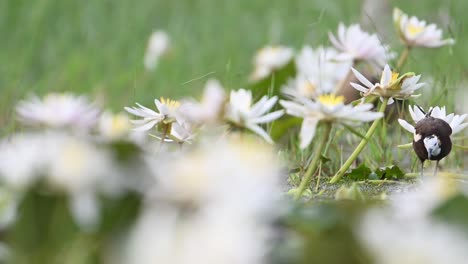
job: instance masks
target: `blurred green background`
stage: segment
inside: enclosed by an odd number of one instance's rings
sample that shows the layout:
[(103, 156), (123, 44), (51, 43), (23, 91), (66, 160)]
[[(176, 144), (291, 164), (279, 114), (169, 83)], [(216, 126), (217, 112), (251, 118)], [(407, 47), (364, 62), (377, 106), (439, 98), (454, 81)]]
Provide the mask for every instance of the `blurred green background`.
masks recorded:
[[(454, 105), (455, 87), (459, 86), (465, 77), (468, 61), (467, 43), (468, 1), (442, 1), (438, 0), (420, 1), (383, 1), (371, 0), (381, 13), (369, 14), (362, 11), (363, 1), (355, 0), (327, 1), (299, 0), (294, 1), (274, 0), (239, 0), (235, 1), (201, 0), (197, 1), (141, 0), (137, 1), (115, 0), (83, 1), (73, 0), (2, 0), (0, 4), (0, 110), (0, 127), (3, 133), (14, 130), (14, 106), (17, 101), (32, 93), (40, 95), (52, 91), (70, 91), (76, 93), (86, 93), (104, 102), (116, 111), (136, 101), (147, 104), (151, 103), (153, 98), (161, 96), (177, 97), (195, 94), (201, 90), (206, 79), (210, 77), (219, 78), (227, 88), (238, 88), (246, 85), (251, 68), (252, 57), (256, 50), (267, 44), (279, 44), (290, 45), (298, 49), (305, 44), (315, 46), (328, 44), (327, 31), (336, 31), (338, 22), (342, 21), (346, 24), (360, 22), (368, 16), (375, 18), (364, 25), (367, 30), (381, 32), (382, 40), (390, 43), (396, 51), (401, 50), (391, 19), (392, 7), (397, 6), (406, 12), (438, 24), (444, 29), (444, 36), (457, 38), (457, 46), (435, 50), (418, 50), (412, 53), (405, 69), (433, 76), (435, 93), (425, 95), (434, 102), (443, 97), (443, 104)], [(166, 30), (172, 39), (171, 53), (163, 59), (155, 72), (146, 72), (143, 66), (143, 57), (149, 35), (156, 29)], [(445, 88), (444, 94), (437, 92), (439, 87)]]

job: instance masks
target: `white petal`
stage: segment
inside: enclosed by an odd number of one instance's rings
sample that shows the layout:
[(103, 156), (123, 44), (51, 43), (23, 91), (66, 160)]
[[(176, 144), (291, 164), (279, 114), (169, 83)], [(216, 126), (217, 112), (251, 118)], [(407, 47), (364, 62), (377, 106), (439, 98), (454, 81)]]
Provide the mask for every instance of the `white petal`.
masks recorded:
[(369, 88), (373, 87), (374, 85), (359, 72), (353, 68), (351, 68), (352, 71), (358, 80), (363, 84)]
[[(279, 97), (275, 96), (263, 102), (259, 105), (258, 103), (253, 106), (251, 112), (251, 114), (248, 114), (252, 117), (255, 117), (263, 114), (270, 110), (274, 105), (277, 102), (278, 98)], [(264, 98), (267, 98), (265, 95)]]
[(151, 109), (144, 106), (138, 103), (135, 104), (137, 105), (142, 109), (138, 109), (140, 110), (147, 114), (148, 115), (158, 115), (158, 113), (157, 113)]
[(130, 113), (136, 116), (141, 117), (146, 117), (150, 116), (141, 109), (136, 108), (124, 107), (125, 110)]
[(137, 127), (132, 130), (136, 131), (146, 131), (151, 129), (159, 122), (158, 120), (154, 120), (154, 121), (149, 122), (144, 125)]
[(247, 124), (246, 127), (260, 136), (269, 143), (273, 144), (273, 141), (266, 131), (264, 129), (257, 125), (253, 124)]
[(398, 119), (399, 124), (405, 129), (409, 132), (413, 134), (415, 133), (415, 128), (410, 124), (406, 121), (402, 119)]
[(306, 118), (303, 122), (301, 127), (300, 134), (300, 148), (303, 149), (307, 147), (311, 142), (315, 134), (317, 123), (318, 125), (319, 119)]
[(456, 134), (458, 133), (466, 127), (468, 126), (468, 123), (466, 123), (462, 124), (457, 126), (458, 127), (452, 128), (452, 134)]
[(276, 120), (284, 114), (284, 110), (279, 110), (274, 112), (273, 112), (260, 117), (250, 120), (248, 121), (256, 124), (265, 123), (267, 123)]
[(365, 93), (369, 91), (370, 90), (366, 88), (359, 84), (353, 83), (351, 81), (350, 85), (357, 90), (361, 92)]
[(392, 72), (388, 64), (386, 64), (382, 74), (381, 80), (380, 82), (382, 86), (386, 86), (390, 84), (392, 77)]
[(280, 100), (280, 105), (283, 106), (288, 114), (293, 116), (300, 117), (304, 117), (305, 107), (295, 102), (283, 100)]

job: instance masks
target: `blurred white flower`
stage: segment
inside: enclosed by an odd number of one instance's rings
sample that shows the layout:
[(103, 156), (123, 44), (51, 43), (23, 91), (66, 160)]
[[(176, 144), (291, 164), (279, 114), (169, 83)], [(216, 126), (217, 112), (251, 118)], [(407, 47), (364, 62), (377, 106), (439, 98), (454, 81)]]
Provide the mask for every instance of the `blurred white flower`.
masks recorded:
[(273, 108), (278, 99), (276, 96), (268, 99), (268, 96), (264, 96), (256, 103), (252, 105), (252, 94), (250, 90), (240, 89), (236, 91), (231, 91), (230, 98), (226, 111), (226, 119), (236, 126), (249, 129), (263, 138), (270, 143), (274, 142), (267, 133), (259, 124), (269, 123), (277, 119), (283, 115), (285, 111), (281, 110), (275, 111), (267, 114), (268, 111)]
[(63, 134), (55, 133), (57, 134), (50, 134), (51, 137), (44, 147), (48, 147), (47, 153), (51, 156), (46, 173), (47, 179), (51, 185), (71, 193), (85, 191), (96, 188), (98, 183), (102, 183), (102, 179), (113, 170), (111, 154), (107, 151), (96, 146), (90, 142), (82, 139)]
[(195, 137), (196, 136), (193, 125), (191, 123), (187, 122), (176, 122), (172, 124), (170, 133), (169, 137), (178, 143), (191, 143)]
[(293, 49), (288, 47), (282, 46), (267, 46), (258, 51), (254, 59), (254, 72), (250, 75), (250, 80), (254, 82), (264, 79), (276, 70), (278, 70), (285, 66), (290, 62), (294, 55)]
[(384, 69), (379, 83), (372, 84), (366, 77), (353, 68), (352, 70), (357, 79), (362, 83), (360, 84), (354, 83), (350, 83), (353, 88), (363, 93), (363, 96), (373, 95), (378, 96), (383, 100), (383, 98), (389, 98), (388, 104), (393, 104), (394, 99), (403, 100), (411, 97), (415, 97), (414, 92), (426, 84), (424, 83), (417, 83), (422, 75), (416, 75), (413, 73), (407, 73), (401, 76), (397, 73), (391, 71), (389, 65), (386, 65)]
[(181, 104), (181, 114), (187, 119), (191, 122), (197, 124), (212, 124), (217, 122), (221, 119), (223, 112), (224, 105), (226, 101), (226, 96), (223, 88), (219, 82), (214, 79), (209, 79), (206, 83), (204, 90), (203, 95), (200, 102), (195, 102), (192, 100), (187, 100)]
[(157, 263), (188, 264), (198, 263), (211, 264), (257, 264), (268, 263), (266, 256), (270, 247), (267, 242), (271, 240), (270, 229), (250, 219), (243, 218), (233, 214), (228, 214), (224, 211), (217, 213), (209, 211), (204, 214), (196, 215), (188, 215), (163, 205), (158, 205), (141, 216), (131, 233), (123, 263), (132, 263), (136, 264)]
[(122, 113), (114, 114), (110, 112), (104, 112), (101, 116), (99, 122), (99, 127), (98, 125), (100, 135), (106, 139), (111, 140), (121, 139), (129, 135), (131, 128), (130, 121), (127, 115)]
[[(468, 115), (466, 114), (460, 115), (456, 115), (453, 113), (447, 115), (446, 112), (445, 106), (441, 107), (437, 106), (435, 107), (431, 107), (428, 111), (432, 117), (441, 119), (448, 123), (452, 130), (452, 135), (458, 133), (468, 126), (468, 122), (466, 123), (462, 123)], [(418, 122), (422, 119), (426, 117), (426, 113), (423, 112), (418, 106), (414, 105), (413, 107), (409, 106), (409, 111), (414, 123)], [(414, 126), (410, 124), (406, 121), (402, 119), (398, 119), (399, 124), (408, 131), (414, 134), (415, 130)]]
[(455, 42), (455, 40), (451, 38), (447, 39), (442, 39), (442, 30), (438, 29), (435, 24), (430, 24), (428, 25), (426, 21), (420, 20), (414, 16), (410, 17), (399, 9), (395, 7), (393, 14), (393, 18), (397, 31), (402, 42), (409, 47), (416, 47), (437, 48), (446, 45), (453, 45)]
[[(266, 202), (262, 199), (273, 199), (278, 184), (280, 172), (272, 149), (264, 144), (256, 143), (248, 138), (238, 139), (228, 139), (230, 140), (221, 139), (215, 142), (203, 142), (200, 147), (172, 161), (159, 162), (157, 175), (158, 185), (155, 194), (165, 200), (174, 200), (178, 203), (199, 204), (206, 206), (211, 203), (216, 206), (221, 201), (226, 208), (229, 204), (236, 207), (241, 206), (238, 210), (247, 210), (251, 207), (258, 211), (258, 205)], [(240, 198), (239, 193), (245, 194)]]
[(160, 57), (167, 53), (170, 47), (170, 40), (169, 36), (166, 32), (162, 31), (156, 31), (151, 34), (149, 39), (147, 49), (144, 58), (144, 64), (147, 70), (154, 70), (158, 64)]
[(90, 103), (86, 97), (82, 96), (77, 96), (67, 93), (62, 94), (52, 93), (47, 95), (42, 99), (35, 96), (27, 100), (22, 101), (18, 103), (16, 110), (20, 121), (26, 125), (41, 126), (57, 128), (61, 128), (66, 127), (86, 130), (92, 128), (97, 122), (99, 117), (100, 111), (97, 107)]
[(266, 254), (270, 248), (271, 234), (270, 222), (278, 213), (279, 185), (281, 173), (273, 149), (268, 146), (249, 139), (237, 140), (229, 137), (216, 142), (204, 141), (197, 148), (185, 153), (177, 159), (169, 159), (155, 167), (157, 184), (148, 197), (146, 206), (130, 235), (127, 246), (125, 263), (171, 263), (182, 264), (195, 263), (216, 264), (220, 263), (247, 264), (267, 263)]
[(155, 98), (154, 102), (159, 113), (142, 105), (136, 102), (137, 107), (125, 107), (124, 109), (128, 112), (134, 115), (144, 119), (134, 120), (129, 121), (136, 126), (133, 130), (140, 131), (148, 131), (161, 123), (165, 125), (169, 124), (176, 121), (178, 116), (177, 112), (179, 108), (180, 104), (178, 101), (167, 99), (161, 97), (160, 100), (156, 99)]
[(456, 181), (449, 179), (436, 177), (438, 178), (427, 179), (423, 182), (414, 186), (409, 191), (392, 195), (390, 198), (391, 203), (389, 209), (399, 213), (394, 215), (397, 220), (403, 222), (417, 221), (430, 217), (431, 212), (445, 201), (458, 193), (460, 189)]
[(304, 46), (298, 55), (297, 55), (295, 60), (297, 72), (297, 76), (294, 80), (290, 80), (286, 86), (282, 89), (285, 94), (294, 97), (304, 97), (311, 98), (323, 93), (330, 93), (335, 91), (338, 85), (346, 76), (351, 66), (350, 61), (336, 61), (335, 58), (337, 54), (336, 50), (332, 48), (327, 48), (319, 47), (315, 50), (308, 46)]
[(457, 181), (435, 178), (418, 185), (412, 190), (390, 196), (390, 205), (382, 208), (372, 209), (365, 214), (357, 230), (358, 236), (364, 245), (379, 264), (406, 263), (410, 264), (427, 263), (465, 263), (468, 256), (466, 249), (468, 245), (468, 238), (460, 230), (431, 218), (432, 211), (449, 198), (458, 193)]
[(343, 60), (358, 61), (366, 61), (379, 68), (383, 67), (388, 60), (392, 59), (394, 55), (388, 51), (388, 47), (380, 42), (376, 34), (370, 34), (362, 30), (358, 24), (353, 24), (346, 28), (341, 22), (338, 28), (338, 33), (336, 38), (330, 31), (329, 34), (329, 38), (334, 47), (341, 53), (336, 56), (336, 60), (343, 61)]
[(298, 98), (294, 101), (280, 100), (280, 104), (285, 108), (287, 114), (298, 117), (303, 118), (300, 134), (300, 147), (305, 148), (310, 144), (315, 134), (317, 124), (321, 121), (349, 124), (360, 122), (368, 122), (383, 117), (382, 113), (369, 111), (373, 108), (373, 104), (363, 104), (355, 106), (351, 105), (344, 105), (344, 96), (338, 96), (334, 94), (322, 94), (315, 100), (311, 100), (304, 97)]
[(466, 263), (468, 256), (466, 249), (468, 246), (468, 240), (461, 231), (443, 223), (424, 220), (419, 221), (414, 219), (406, 222), (396, 221), (390, 214), (377, 211), (368, 214), (363, 221), (358, 234), (365, 247), (374, 258), (377, 264), (427, 264)]
[(0, 147), (0, 179), (7, 187), (15, 190), (24, 189), (42, 180), (53, 190), (66, 193), (70, 198), (70, 210), (78, 224), (85, 229), (93, 228), (99, 219), (99, 209), (95, 195), (101, 193), (110, 196), (118, 195), (129, 188), (117, 169), (110, 152), (106, 149), (100, 148), (86, 138), (73, 136), (66, 133), (53, 131), (47, 131), (43, 133), (30, 133), (14, 135), (11, 139), (3, 142)]
[(27, 187), (31, 184), (35, 182), (40, 175), (45, 173), (46, 168), (49, 161), (48, 148), (44, 148), (44, 144), (49, 141), (49, 137), (43, 137), (42, 135), (33, 133), (25, 133), (21, 134), (16, 134), (10, 138), (4, 139), (0, 145), (0, 176), (3, 183), (15, 189), (22, 189)]

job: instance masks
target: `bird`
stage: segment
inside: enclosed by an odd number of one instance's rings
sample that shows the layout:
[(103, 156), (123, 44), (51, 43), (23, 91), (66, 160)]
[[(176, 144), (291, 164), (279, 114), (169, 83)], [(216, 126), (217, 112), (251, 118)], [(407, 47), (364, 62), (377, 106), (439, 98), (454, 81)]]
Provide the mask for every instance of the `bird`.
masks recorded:
[(439, 161), (445, 157), (451, 152), (452, 146), (451, 138), (452, 130), (449, 124), (442, 119), (436, 118), (431, 116), (432, 109), (430, 109), (423, 119), (422, 119), (416, 123), (414, 136), (412, 144), (414, 150), (421, 162), (421, 177), (423, 177), (424, 164), (425, 160), (435, 160), (436, 164), (433, 175), (436, 176), (438, 168)]

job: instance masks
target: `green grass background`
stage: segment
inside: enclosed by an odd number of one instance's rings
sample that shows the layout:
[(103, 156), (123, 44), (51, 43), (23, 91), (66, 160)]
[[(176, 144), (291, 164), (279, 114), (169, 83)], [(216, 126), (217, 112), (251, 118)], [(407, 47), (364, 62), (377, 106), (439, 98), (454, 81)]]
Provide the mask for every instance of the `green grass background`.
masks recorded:
[[(267, 43), (291, 45), (298, 49), (304, 44), (317, 45), (328, 45), (327, 31), (335, 31), (340, 20), (347, 24), (361, 21), (361, 1), (354, 0), (328, 1), (299, 0), (295, 1), (273, 0), (239, 0), (235, 1), (203, 0), (194, 1), (144, 0), (135, 1), (121, 0), (2, 0), (0, 6), (0, 126), (3, 132), (12, 130), (15, 103), (29, 94), (42, 94), (52, 91), (70, 91), (76, 93), (86, 93), (103, 101), (116, 111), (136, 101), (150, 105), (153, 98), (161, 96), (179, 97), (187, 95), (195, 95), (202, 89), (204, 81), (210, 77), (218, 77), (229, 89), (245, 86), (251, 67), (252, 54)], [(432, 101), (442, 98), (442, 103), (453, 106), (453, 89), (465, 78), (468, 61), (468, 18), (466, 14), (468, 1), (431, 1), (390, 1), (390, 6), (397, 6), (411, 14), (444, 25), (445, 36), (452, 35), (458, 42), (454, 47), (435, 50), (419, 50), (412, 53), (406, 69), (432, 76), (436, 81), (435, 93), (424, 95)], [(172, 49), (170, 55), (163, 59), (156, 71), (149, 73), (143, 68), (143, 57), (149, 35), (155, 29), (167, 30), (172, 39)], [(402, 49), (394, 33), (384, 38), (397, 50)], [(392, 28), (391, 14), (383, 22)]]

